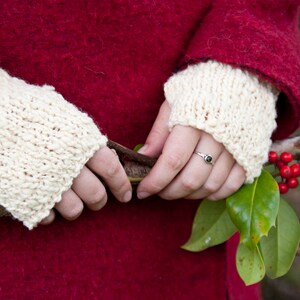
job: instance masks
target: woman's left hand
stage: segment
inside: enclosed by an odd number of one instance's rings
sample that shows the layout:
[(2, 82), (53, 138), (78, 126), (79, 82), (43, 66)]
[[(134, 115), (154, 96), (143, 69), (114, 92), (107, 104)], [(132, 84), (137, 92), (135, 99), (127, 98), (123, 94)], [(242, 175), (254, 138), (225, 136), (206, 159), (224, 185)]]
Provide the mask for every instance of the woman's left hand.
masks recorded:
[[(197, 129), (187, 126), (176, 125), (170, 132), (167, 126), (170, 113), (170, 109), (169, 104), (165, 101), (161, 107), (159, 113), (147, 138), (145, 146), (139, 151), (146, 155), (159, 158), (149, 174), (145, 177), (139, 185), (137, 191), (138, 198), (142, 199), (158, 193), (161, 198), (169, 200), (182, 198), (191, 199), (207, 199), (216, 200), (223, 199), (229, 196), (239, 189), (245, 180), (245, 170), (237, 163), (229, 152), (209, 134)], [(205, 161), (202, 154), (212, 156), (212, 164)], [(199, 151), (200, 155), (195, 154)]]

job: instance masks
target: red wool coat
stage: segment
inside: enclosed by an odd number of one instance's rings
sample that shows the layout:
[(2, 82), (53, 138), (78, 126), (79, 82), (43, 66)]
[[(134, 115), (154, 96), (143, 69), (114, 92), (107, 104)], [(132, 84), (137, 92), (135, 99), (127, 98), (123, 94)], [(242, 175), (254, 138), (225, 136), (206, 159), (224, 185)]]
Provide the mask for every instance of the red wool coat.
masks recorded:
[[(130, 147), (144, 142), (163, 100), (163, 84), (175, 70), (188, 64), (212, 59), (247, 69), (272, 83), (282, 91), (278, 105), (279, 110), (278, 127), (275, 137), (284, 138), (299, 126), (300, 104), (300, 55), (297, 25), (298, 0), (277, 1), (273, 0), (167, 0), (161, 1), (139, 0), (49, 0), (41, 1), (19, 0), (0, 1), (0, 66), (15, 76), (20, 77), (31, 83), (52, 85), (69, 101), (90, 114), (109, 138)], [(77, 221), (69, 222), (59, 218), (51, 225), (29, 231), (18, 222), (5, 218), (0, 219), (0, 299), (197, 299), (256, 299), (258, 292), (256, 286), (245, 288), (235, 273), (233, 259), (234, 249), (229, 245), (221, 245), (200, 253), (188, 253), (179, 247), (188, 239), (197, 202), (180, 200), (168, 202), (155, 197), (144, 200), (133, 199), (129, 204), (121, 204), (111, 197), (105, 208), (98, 212), (85, 211)]]

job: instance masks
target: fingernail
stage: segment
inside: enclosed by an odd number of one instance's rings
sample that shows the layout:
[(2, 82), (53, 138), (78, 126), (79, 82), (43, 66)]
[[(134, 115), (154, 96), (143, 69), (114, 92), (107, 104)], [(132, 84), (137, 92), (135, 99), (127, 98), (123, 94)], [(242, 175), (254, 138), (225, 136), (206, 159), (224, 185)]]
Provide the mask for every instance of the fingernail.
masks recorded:
[(149, 197), (150, 195), (150, 193), (144, 192), (139, 192), (138, 191), (137, 196), (139, 199), (143, 199)]
[(143, 154), (148, 147), (148, 146), (146, 143), (144, 146), (140, 148), (137, 152), (141, 154)]
[(129, 202), (131, 200), (132, 196), (132, 191), (131, 190), (127, 191), (124, 195), (123, 200), (125, 202)]

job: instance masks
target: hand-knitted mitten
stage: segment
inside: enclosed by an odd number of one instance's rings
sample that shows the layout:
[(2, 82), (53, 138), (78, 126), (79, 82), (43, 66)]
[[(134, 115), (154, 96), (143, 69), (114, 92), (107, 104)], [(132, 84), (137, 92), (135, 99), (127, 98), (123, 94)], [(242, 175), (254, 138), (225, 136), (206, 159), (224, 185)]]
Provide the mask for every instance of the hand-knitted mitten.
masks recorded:
[(98, 129), (90, 117), (80, 111), (73, 105), (68, 102), (50, 86), (37, 86), (28, 84), (22, 80), (12, 77), (0, 68), (0, 193), (0, 204), (16, 218), (21, 221), (30, 229), (48, 215), (51, 208), (61, 200), (62, 193), (71, 187), (73, 179), (79, 175), (81, 169), (97, 150), (106, 145), (107, 139)]
[(212, 135), (216, 141), (222, 143), (235, 159), (246, 171), (246, 183), (252, 182), (255, 177), (259, 176), (263, 165), (267, 160), (269, 148), (271, 144), (271, 135), (276, 126), (276, 113), (275, 106), (279, 91), (269, 84), (258, 80), (257, 76), (236, 68), (213, 61), (190, 66), (185, 70), (173, 75), (165, 84), (165, 96), (171, 107), (171, 113), (169, 121), (170, 129), (178, 124), (191, 126), (204, 131)]

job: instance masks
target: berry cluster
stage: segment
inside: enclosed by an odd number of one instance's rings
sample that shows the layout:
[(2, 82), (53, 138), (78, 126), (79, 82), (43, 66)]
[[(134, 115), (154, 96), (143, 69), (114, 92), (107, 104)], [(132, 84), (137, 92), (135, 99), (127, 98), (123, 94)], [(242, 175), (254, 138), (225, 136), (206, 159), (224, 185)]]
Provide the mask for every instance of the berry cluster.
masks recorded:
[(292, 163), (293, 161), (293, 156), (292, 154), (288, 152), (284, 152), (280, 154), (280, 156), (274, 151), (270, 151), (269, 154), (269, 163), (271, 163), (275, 165), (275, 166), (279, 171), (282, 180), (278, 183), (280, 194), (284, 194), (288, 192), (289, 188), (295, 188), (298, 186), (299, 182), (297, 177), (299, 177), (300, 175), (300, 164), (296, 163)]

